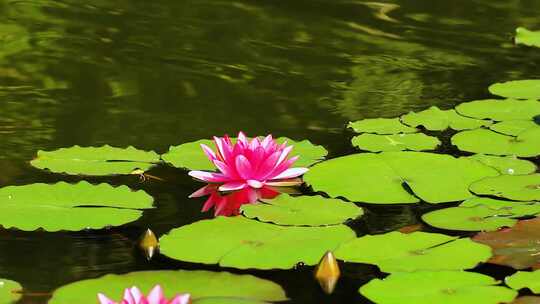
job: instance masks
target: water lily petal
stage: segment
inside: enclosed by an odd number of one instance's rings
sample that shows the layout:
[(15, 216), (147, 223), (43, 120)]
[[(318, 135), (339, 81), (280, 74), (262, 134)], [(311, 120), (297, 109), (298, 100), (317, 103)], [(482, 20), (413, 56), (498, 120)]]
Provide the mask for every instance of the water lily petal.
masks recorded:
[(190, 294), (180, 294), (182, 295), (178, 295), (168, 304), (189, 304), (191, 303), (191, 299)]
[(255, 175), (251, 164), (247, 158), (243, 155), (238, 155), (236, 158), (235, 162), (236, 166), (236, 169), (239, 175), (244, 179), (249, 179), (253, 176)]
[(267, 136), (266, 136), (261, 143), (261, 146), (265, 149), (273, 142), (273, 138), (271, 134)]
[(227, 176), (228, 179), (236, 179), (238, 178), (238, 174), (233, 166), (232, 168), (225, 163), (218, 160), (214, 160), (213, 163), (224, 176)]
[(209, 210), (217, 204), (221, 198), (217, 191), (213, 193), (212, 193), (203, 205), (202, 209), (200, 210), (203, 212), (205, 212)]
[(229, 182), (222, 185), (219, 188), (220, 191), (233, 191), (242, 189), (246, 187), (248, 185), (243, 181), (232, 181), (234, 182)]
[(249, 179), (251, 180), (247, 180), (247, 184), (251, 187), (257, 189), (261, 188), (265, 185), (261, 182), (256, 180)]
[(126, 289), (124, 290), (123, 299), (122, 303), (129, 304), (137, 304), (137, 303), (134, 298), (131, 292), (131, 290), (132, 288), (136, 288), (134, 287), (133, 287), (130, 289)]
[(211, 161), (217, 159), (217, 155), (215, 153), (211, 148), (204, 144), (201, 144), (201, 149), (202, 147), (203, 151), (209, 159)]
[(209, 184), (197, 190), (191, 194), (190, 194), (188, 198), (196, 198), (205, 196), (210, 194), (216, 191), (218, 187), (216, 184)]
[(133, 303), (136, 304), (140, 303), (142, 298), (144, 298), (143, 294), (142, 293), (137, 287), (133, 286), (130, 290), (131, 295), (133, 298)]
[(206, 182), (217, 183), (225, 182), (229, 180), (229, 178), (228, 178), (222, 174), (209, 172), (205, 171), (201, 171), (193, 170), (194, 171), (189, 171), (188, 175), (189, 175), (195, 178)]
[(272, 178), (275, 179), (287, 179), (297, 177), (302, 175), (308, 171), (310, 169), (306, 168), (291, 168), (286, 170), (280, 174)]
[(149, 304), (161, 304), (163, 299), (165, 299), (165, 297), (163, 291), (163, 290), (160, 285), (156, 285), (150, 292), (147, 297)]
[(104, 295), (105, 294), (98, 293), (97, 295), (99, 303), (102, 304), (117, 304), (117, 303), (113, 301)]
[(238, 143), (239, 143), (245, 148), (247, 148), (249, 146), (249, 142), (247, 138), (244, 133), (240, 131), (238, 135), (238, 140), (237, 138)]
[(291, 151), (292, 151), (293, 147), (294, 146), (289, 146), (285, 148), (284, 148), (281, 153), (276, 163), (276, 167), (284, 161), (288, 156)]

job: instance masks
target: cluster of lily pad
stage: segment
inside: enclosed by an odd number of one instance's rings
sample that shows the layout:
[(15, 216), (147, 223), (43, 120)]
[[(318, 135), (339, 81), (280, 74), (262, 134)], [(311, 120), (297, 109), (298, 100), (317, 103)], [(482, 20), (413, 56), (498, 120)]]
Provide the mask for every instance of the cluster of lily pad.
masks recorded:
[[(505, 279), (506, 286), (483, 274), (465, 271), (487, 262), (523, 269), (540, 267), (540, 217), (540, 178), (534, 161), (540, 154), (540, 80), (522, 80), (495, 84), (489, 87), (489, 92), (504, 98), (465, 102), (448, 111), (435, 107), (394, 118), (366, 119), (350, 123), (349, 127), (357, 134), (351, 143), (362, 152), (326, 160), (327, 150), (306, 141), (297, 142), (288, 140), (300, 157), (296, 165), (310, 168), (303, 179), (315, 192), (299, 196), (283, 194), (275, 198), (241, 206), (237, 216), (207, 219), (173, 229), (159, 239), (161, 253), (176, 260), (242, 269), (292, 269), (298, 264), (315, 265), (327, 251), (333, 251), (336, 258), (345, 262), (376, 265), (388, 277), (372, 280), (359, 289), (362, 295), (377, 303), (508, 303), (515, 298), (519, 289), (528, 288), (534, 293), (540, 293), (540, 272), (519, 272)], [(126, 186), (96, 185), (83, 181), (78, 183), (35, 184), (0, 188), (0, 226), (29, 231), (41, 229), (48, 231), (95, 229), (122, 225), (137, 220), (144, 210), (153, 208), (153, 198), (143, 190), (133, 191)], [(77, 282), (58, 288), (49, 303), (86, 303), (100, 293), (115, 295), (133, 284), (146, 291), (158, 283), (169, 293), (165, 295), (169, 299), (176, 293), (190, 293), (195, 304), (262, 303), (288, 300), (283, 289), (275, 283), (248, 275), (205, 271), (164, 270), (133, 272)], [(98, 147), (74, 147), (39, 152), (31, 166), (57, 173), (90, 176), (141, 174), (158, 165), (168, 164), (181, 169), (210, 171), (215, 169), (200, 149), (200, 144), (211, 144), (209, 139), (172, 146), (164, 155), (132, 148)], [(358, 236), (346, 223), (363, 216), (363, 209), (356, 204), (432, 204), (446, 207), (422, 214), (422, 221), (440, 230), (480, 232), (471, 237), (459, 237), (424, 231), (405, 233), (396, 231), (375, 235)], [(4, 298), (17, 299), (21, 286), (14, 282), (0, 279), (0, 304)], [(538, 47), (538, 34), (519, 29), (516, 42)], [(460, 157), (441, 153), (440, 146), (454, 146)]]

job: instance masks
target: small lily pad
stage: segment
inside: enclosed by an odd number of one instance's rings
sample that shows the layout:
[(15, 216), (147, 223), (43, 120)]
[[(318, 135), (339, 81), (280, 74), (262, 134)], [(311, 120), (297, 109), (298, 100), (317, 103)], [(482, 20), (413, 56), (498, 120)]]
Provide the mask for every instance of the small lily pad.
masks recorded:
[(536, 165), (529, 161), (520, 159), (514, 156), (495, 156), (491, 155), (476, 154), (467, 158), (473, 159), (498, 170), (500, 174), (513, 175), (521, 175), (534, 173), (537, 169)]
[(75, 146), (68, 148), (63, 148), (52, 151), (38, 151), (36, 158), (31, 161), (31, 165), (40, 169), (46, 169), (52, 172), (79, 175), (102, 175), (131, 174), (134, 170), (138, 169), (146, 171), (160, 161), (159, 155), (152, 151), (147, 151), (139, 150), (133, 147), (121, 148), (113, 147), (106, 145), (101, 147), (85, 147)]
[(474, 153), (498, 155), (514, 155), (522, 157), (532, 157), (540, 155), (540, 145), (537, 143), (540, 142), (540, 128), (528, 130), (515, 137), (504, 135), (485, 129), (479, 129), (463, 131), (453, 136), (451, 140), (453, 144), (457, 146), (460, 150)]
[(365, 119), (353, 122), (349, 122), (348, 127), (353, 129), (357, 133), (366, 133), (387, 134), (410, 133), (414, 133), (418, 131), (417, 129), (402, 124), (399, 118), (375, 118), (373, 119)]
[(353, 138), (352, 141), (353, 146), (359, 147), (360, 149), (372, 152), (389, 151), (399, 151), (408, 150), (417, 151), (432, 150), (436, 149), (440, 142), (436, 137), (429, 136), (422, 133), (399, 134), (389, 135), (384, 135), (364, 133)]
[[(205, 139), (197, 141), (185, 143), (177, 146), (171, 146), (168, 152), (162, 155), (161, 158), (175, 167), (180, 168), (184, 168), (192, 170), (216, 170), (215, 165), (211, 163), (203, 152), (200, 144), (204, 144), (214, 149), (214, 141)], [(294, 147), (291, 156), (298, 155), (301, 157), (294, 163), (294, 167), (304, 167), (309, 166), (324, 159), (329, 152), (322, 146), (312, 144), (309, 140), (295, 141), (285, 137), (275, 139), (279, 143), (286, 142)]]
[(510, 276), (505, 278), (505, 283), (510, 287), (515, 290), (519, 290), (523, 288), (529, 288), (532, 292), (536, 294), (540, 293), (540, 270), (530, 272), (528, 271), (519, 271), (514, 274)]
[(19, 186), (8, 186), (0, 189), (0, 224), (5, 228), (15, 228), (27, 231), (31, 231), (41, 228), (48, 231), (70, 230), (75, 231), (86, 229), (99, 229), (109, 226), (117, 226), (134, 221), (142, 215), (142, 211), (136, 209), (152, 208), (153, 198), (142, 190), (133, 191), (126, 186), (114, 187), (108, 184), (93, 185), (85, 181), (74, 184), (62, 182), (54, 184), (34, 184)]
[[(429, 203), (439, 203), (463, 200), (473, 196), (468, 190), (470, 184), (485, 177), (499, 175), (497, 171), (476, 161), (439, 154), (420, 152), (383, 152), (378, 154), (368, 153), (360, 153), (337, 158), (317, 164), (304, 176), (304, 180), (312, 186), (315, 191), (323, 191), (332, 197), (342, 196), (352, 201), (380, 204), (401, 204), (418, 202), (417, 198), (409, 193), (402, 185), (406, 184), (416, 196)], [(327, 178), (333, 175), (340, 178)]]
[(539, 124), (532, 120), (506, 120), (508, 121), (503, 121), (493, 125), (489, 127), (492, 130), (506, 135), (517, 136), (528, 130), (535, 128), (540, 128)]
[(442, 131), (451, 128), (455, 130), (462, 130), (473, 129), (485, 126), (489, 126), (492, 122), (489, 120), (476, 119), (459, 115), (454, 109), (446, 110), (442, 110), (435, 106), (417, 113), (411, 112), (401, 117), (401, 121), (405, 124), (414, 127), (423, 126), (425, 129), (433, 131)]
[(491, 247), (494, 255), (489, 261), (490, 263), (507, 266), (517, 269), (524, 269), (532, 267), (536, 268), (540, 268), (540, 219), (539, 217), (527, 220), (521, 220), (513, 227), (492, 232), (483, 232), (476, 235), (473, 239), (476, 242), (487, 245)]
[(516, 44), (521, 44), (529, 46), (538, 47), (540, 47), (540, 31), (532, 31), (527, 29), (523, 27), (519, 27), (516, 29), (516, 33), (515, 40)]
[(281, 225), (308, 226), (313, 226), (334, 225), (343, 223), (349, 219), (357, 218), (363, 214), (362, 208), (358, 207), (353, 203), (346, 202), (336, 199), (327, 199), (320, 196), (303, 196), (295, 197), (283, 194), (276, 198), (262, 203), (254, 204), (246, 204), (241, 207), (244, 215), (249, 218), (256, 218), (261, 221), (266, 222), (270, 222)]
[[(97, 299), (97, 294), (102, 293), (114, 299), (121, 297), (124, 289), (135, 285), (145, 293), (158, 283), (162, 286), (167, 297), (171, 298), (178, 293), (190, 293), (195, 303), (232, 303), (230, 302), (211, 302), (214, 297), (235, 298), (246, 301), (280, 301), (287, 300), (285, 293), (281, 287), (273, 282), (255, 277), (251, 275), (239, 275), (225, 272), (172, 270), (163, 270), (159, 271), (145, 271), (133, 272), (121, 275), (109, 274), (99, 278), (79, 281), (61, 287), (55, 290), (49, 304), (94, 303)], [(210, 302), (201, 302), (206, 299)]]
[(496, 230), (502, 227), (511, 227), (518, 221), (511, 218), (512, 214), (508, 211), (499, 209), (492, 209), (483, 205), (478, 205), (471, 207), (451, 207), (433, 211), (422, 215), (422, 220), (431, 226), (443, 229), (465, 231), (491, 231)]
[(456, 110), (459, 114), (470, 117), (480, 119), (489, 119), (497, 121), (514, 120), (532, 120), (535, 116), (540, 115), (540, 102), (535, 100), (525, 100), (507, 99), (503, 100), (491, 99), (479, 100), (463, 103), (456, 106)]
[(219, 217), (209, 220), (204, 220), (174, 229), (160, 238), (160, 251), (171, 258), (189, 262), (211, 264), (218, 264), (223, 267), (232, 267), (242, 269), (252, 268), (257, 269), (290, 269), (301, 262), (307, 265), (315, 265), (326, 251), (332, 251), (343, 242), (355, 237), (355, 233), (347, 226), (339, 225), (324, 227), (287, 227), (264, 223), (239, 216), (235, 217)]
[(459, 270), (473, 268), (479, 263), (486, 261), (491, 257), (491, 249), (487, 246), (480, 246), (467, 238), (460, 239), (442, 234), (421, 232), (415, 232), (408, 234), (397, 232), (391, 232), (380, 235), (369, 235), (351, 240), (343, 244), (334, 252), (337, 258), (349, 262), (372, 264), (376, 265), (384, 272), (408, 272), (426, 270)]
[(540, 79), (534, 79), (530, 80), (518, 80), (492, 84), (489, 88), (489, 90), (492, 94), (508, 98), (527, 99), (540, 99)]
[(540, 174), (532, 174), (528, 175), (514, 175), (516, 176), (503, 175), (495, 177), (489, 177), (471, 184), (470, 189), (473, 192), (479, 195), (488, 195), (506, 198), (513, 200), (527, 201), (540, 200)]
[(19, 292), (23, 289), (19, 283), (9, 280), (0, 278), (0, 304), (9, 304), (16, 303), (21, 297), (22, 293)]
[(373, 302), (380, 304), (459, 304), (463, 303), (486, 304), (491, 304), (506, 303), (511, 301), (517, 296), (517, 292), (505, 287), (497, 286), (498, 282), (492, 278), (482, 274), (460, 271), (441, 271), (433, 272), (421, 271), (423, 272), (403, 273), (395, 273), (383, 279), (374, 279), (360, 288), (359, 292)]

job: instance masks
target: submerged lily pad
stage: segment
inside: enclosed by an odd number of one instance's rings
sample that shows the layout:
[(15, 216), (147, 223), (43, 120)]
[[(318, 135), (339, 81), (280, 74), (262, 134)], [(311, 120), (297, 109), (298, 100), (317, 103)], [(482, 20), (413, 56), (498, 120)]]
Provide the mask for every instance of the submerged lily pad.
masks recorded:
[(442, 234), (421, 232), (415, 232), (408, 234), (397, 232), (390, 232), (382, 235), (370, 235), (351, 240), (343, 244), (334, 252), (337, 258), (349, 262), (372, 264), (376, 265), (384, 272), (407, 272), (425, 270), (459, 270), (473, 268), (479, 263), (487, 261), (491, 255), (491, 251), (488, 246), (480, 245), (467, 238), (460, 239)]
[(31, 161), (31, 165), (40, 169), (46, 169), (56, 173), (63, 173), (81, 175), (102, 175), (129, 174), (138, 169), (146, 171), (160, 161), (159, 155), (152, 151), (147, 151), (139, 150), (133, 147), (123, 148), (113, 147), (106, 145), (101, 147), (85, 147), (75, 146), (68, 148), (63, 148), (52, 151), (38, 151), (37, 158)]
[(506, 135), (517, 136), (524, 132), (534, 128), (540, 128), (539, 124), (532, 120), (506, 120), (508, 121), (503, 121), (493, 125), (489, 128), (492, 130)]
[(0, 224), (5, 228), (16, 228), (22, 230), (31, 231), (40, 228), (49, 231), (67, 230), (76, 231), (86, 229), (98, 229), (110, 226), (117, 226), (134, 221), (142, 215), (142, 211), (136, 209), (143, 209), (152, 208), (153, 198), (142, 190), (133, 191), (126, 186), (114, 187), (108, 184), (93, 185), (85, 181), (74, 184), (62, 182), (54, 184), (34, 184), (19, 186), (11, 186), (0, 188)]
[(476, 242), (487, 245), (491, 247), (494, 255), (489, 261), (490, 263), (508, 266), (518, 269), (523, 269), (531, 267), (540, 268), (540, 218), (535, 218), (528, 220), (521, 220), (511, 228), (501, 230), (492, 232), (483, 232), (476, 235), (473, 239)]
[(287, 227), (264, 223), (241, 217), (218, 217), (210, 220), (204, 220), (172, 230), (160, 238), (160, 249), (162, 253), (174, 259), (190, 262), (210, 264), (218, 264), (223, 267), (266, 269), (278, 268), (283, 269), (290, 269), (301, 262), (307, 265), (315, 265), (327, 250), (332, 251), (341, 243), (355, 237), (355, 233), (347, 226), (339, 225), (324, 227)]
[[(121, 275), (109, 274), (99, 278), (80, 281), (66, 285), (55, 290), (49, 304), (94, 303), (97, 299), (97, 293), (102, 293), (114, 299), (121, 297), (124, 289), (135, 285), (145, 293), (158, 283), (162, 286), (167, 297), (171, 298), (178, 293), (190, 293), (196, 304), (200, 300), (215, 297), (234, 297), (240, 300), (269, 301), (282, 301), (287, 299), (283, 290), (280, 286), (270, 281), (258, 278), (251, 275), (238, 275), (226, 272), (171, 270), (163, 270), (159, 271), (147, 271), (133, 272)], [(215, 302), (219, 303), (229, 303), (227, 302)]]
[(500, 96), (509, 98), (526, 99), (540, 99), (540, 79), (533, 79), (531, 80), (518, 80), (492, 84), (489, 88), (489, 90), (492, 94)]
[(348, 220), (356, 218), (363, 214), (362, 208), (358, 207), (353, 203), (346, 202), (336, 199), (327, 199), (320, 196), (304, 196), (294, 197), (284, 194), (276, 198), (262, 203), (254, 204), (246, 204), (241, 207), (244, 215), (249, 218), (256, 218), (261, 221), (266, 222), (270, 222), (281, 225), (310, 226), (334, 225), (340, 224)]
[(304, 176), (304, 180), (312, 186), (315, 191), (324, 191), (332, 197), (345, 196), (348, 200), (378, 204), (395, 204), (414, 203), (420, 201), (404, 188), (402, 184), (406, 184), (416, 196), (429, 203), (439, 203), (463, 200), (473, 196), (468, 190), (469, 185), (473, 182), (488, 176), (497, 176), (498, 172), (494, 169), (475, 161), (464, 158), (455, 158), (448, 155), (420, 152), (384, 152), (379, 154), (363, 153), (350, 155), (329, 160), (316, 165)]
[(529, 161), (520, 159), (514, 156), (498, 156), (480, 154), (476, 154), (468, 157), (468, 158), (473, 159), (498, 170), (500, 174), (515, 175), (531, 174), (535, 172), (537, 168), (535, 164)]
[(501, 155), (514, 155), (522, 157), (532, 157), (540, 155), (540, 128), (528, 130), (515, 137), (504, 135), (485, 129), (479, 129), (463, 131), (453, 136), (451, 140), (453, 144), (457, 146), (460, 150), (469, 152), (486, 154)]
[(491, 231), (496, 230), (502, 227), (511, 227), (518, 221), (511, 218), (512, 214), (508, 211), (499, 209), (492, 209), (483, 205), (478, 205), (471, 207), (454, 207), (437, 210), (422, 215), (422, 220), (431, 226), (443, 229), (466, 231)]
[(517, 292), (505, 287), (497, 286), (498, 282), (492, 278), (482, 274), (460, 271), (444, 271), (430, 272), (422, 271), (424, 272), (402, 273), (395, 273), (383, 279), (374, 279), (360, 288), (359, 292), (373, 302), (380, 304), (459, 304), (463, 303), (486, 304), (491, 304), (506, 303), (511, 301), (517, 296)]
[(401, 117), (402, 122), (412, 127), (416, 127), (423, 126), (425, 129), (433, 131), (441, 131), (450, 128), (457, 130), (475, 129), (484, 126), (489, 126), (492, 122), (489, 120), (476, 119), (459, 115), (454, 109), (446, 110), (442, 110), (435, 106), (417, 113), (411, 112)]
[(540, 47), (540, 31), (532, 31), (527, 29), (523, 27), (518, 27), (516, 30), (515, 42), (518, 44), (523, 44), (528, 46), (539, 47)]
[(0, 304), (9, 304), (16, 303), (21, 297), (22, 293), (19, 292), (23, 289), (19, 283), (9, 280), (0, 278)]
[(372, 152), (389, 151), (399, 151), (408, 150), (417, 151), (432, 150), (436, 149), (440, 142), (436, 137), (429, 136), (422, 133), (400, 134), (388, 135), (384, 135), (364, 133), (353, 138), (352, 141), (353, 146), (359, 147), (360, 149)]
[(525, 100), (507, 99), (503, 100), (491, 99), (479, 100), (463, 103), (456, 106), (456, 110), (459, 114), (470, 117), (480, 119), (489, 119), (497, 121), (514, 120), (532, 120), (535, 116), (540, 115), (540, 102), (535, 100)]
[(519, 271), (514, 274), (510, 276), (505, 278), (505, 283), (510, 287), (515, 290), (519, 290), (523, 288), (529, 288), (532, 292), (536, 294), (540, 293), (540, 270), (530, 272), (528, 271)]
[(367, 133), (386, 134), (409, 133), (413, 133), (419, 131), (416, 129), (402, 124), (399, 118), (375, 118), (373, 119), (365, 119), (353, 122), (349, 122), (348, 127), (353, 129), (357, 133)]
[[(184, 168), (192, 170), (216, 170), (215, 165), (211, 163), (203, 152), (200, 144), (205, 144), (215, 150), (214, 141), (205, 139), (197, 141), (185, 143), (177, 146), (171, 146), (168, 152), (162, 155), (161, 158), (175, 167), (180, 168)], [(285, 137), (280, 137), (275, 140), (279, 143), (286, 142), (294, 147), (290, 156), (299, 155), (300, 157), (294, 164), (295, 167), (304, 167), (309, 166), (324, 159), (329, 152), (324, 147), (313, 144), (309, 140), (295, 141)]]
[(473, 192), (479, 195), (490, 195), (515, 200), (525, 201), (540, 200), (540, 174), (531, 174), (529, 175), (517, 175), (515, 176), (503, 175), (495, 177), (486, 178), (471, 184), (470, 189)]

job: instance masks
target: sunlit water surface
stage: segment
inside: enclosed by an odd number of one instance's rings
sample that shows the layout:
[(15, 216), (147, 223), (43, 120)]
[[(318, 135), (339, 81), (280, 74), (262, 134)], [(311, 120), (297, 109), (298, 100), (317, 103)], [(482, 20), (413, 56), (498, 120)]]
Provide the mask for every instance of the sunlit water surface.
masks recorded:
[[(349, 143), (351, 133), (344, 128), (348, 121), (374, 117), (390, 117), (435, 105), (446, 109), (465, 101), (489, 97), (486, 88), (492, 82), (524, 78), (540, 78), (540, 51), (528, 48), (517, 48), (512, 43), (512, 34), (517, 25), (540, 29), (540, 1), (509, 0), (398, 1), (370, 2), (351, 0), (239, 1), (184, 0), (82, 1), (2, 0), (0, 7), (0, 186), (61, 180), (76, 181), (80, 178), (50, 174), (31, 168), (28, 163), (38, 149), (52, 149), (74, 145), (93, 145), (134, 146), (163, 153), (171, 145), (242, 130), (252, 135), (271, 133), (296, 139), (308, 139), (329, 149), (332, 157), (354, 152)], [(180, 170), (162, 167), (150, 172), (166, 180), (140, 183), (136, 176), (92, 179), (144, 189), (155, 197), (157, 209), (146, 211), (139, 221), (110, 230), (63, 233), (0, 231), (0, 276), (21, 282), (29, 293), (20, 303), (45, 303), (49, 292), (66, 283), (110, 273), (121, 273), (144, 269), (219, 269), (215, 267), (176, 262), (160, 255), (149, 263), (134, 245), (138, 237), (148, 226), (160, 235), (174, 228), (211, 216), (199, 212), (203, 199), (188, 201), (187, 196), (199, 186)], [(368, 303), (356, 291), (361, 284), (380, 274), (375, 267), (345, 265), (343, 278), (334, 296), (324, 296), (311, 276), (312, 268), (303, 267), (290, 271), (254, 271), (248, 272), (281, 284), (295, 303)], [(365, 217), (350, 224), (359, 234), (381, 233), (418, 223), (418, 217), (428, 206), (368, 207)], [(505, 269), (487, 268), (479, 270), (499, 277)]]

